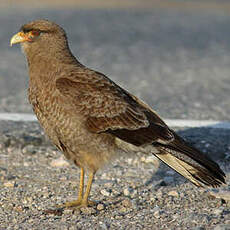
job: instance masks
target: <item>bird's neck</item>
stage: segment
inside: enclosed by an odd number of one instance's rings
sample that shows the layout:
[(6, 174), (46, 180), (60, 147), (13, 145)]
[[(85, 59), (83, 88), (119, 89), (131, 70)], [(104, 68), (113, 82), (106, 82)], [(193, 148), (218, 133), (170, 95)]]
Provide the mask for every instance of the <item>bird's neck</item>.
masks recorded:
[(26, 54), (26, 57), (29, 64), (33, 63), (34, 64), (39, 65), (39, 63), (46, 62), (52, 63), (54, 62), (60, 65), (61, 64), (75, 64), (79, 63), (77, 59), (73, 56), (70, 50), (66, 50), (48, 50), (44, 52), (43, 52), (40, 50), (38, 50), (34, 52), (30, 52)]
[(55, 52), (52, 50), (48, 50), (44, 52), (39, 49), (38, 51), (34, 50), (34, 52), (27, 52), (26, 55), (28, 65), (30, 81), (30, 84), (37, 85), (39, 82), (39, 85), (43, 85), (49, 82), (50, 83), (55, 82), (58, 75), (59, 77), (65, 68), (70, 69), (79, 67), (83, 65), (74, 57), (69, 49), (59, 50)]
[(33, 64), (34, 65), (41, 66), (39, 65), (45, 62), (50, 63), (55, 63), (58, 65), (64, 64), (68, 64), (81, 65), (79, 62), (73, 55), (69, 48), (68, 43), (64, 43), (59, 41), (55, 44), (47, 41), (47, 43), (42, 44), (44, 43), (36, 44), (37, 43), (32, 44), (26, 43), (27, 42), (20, 44), (22, 45), (22, 49), (26, 56), (28, 63), (29, 66)]

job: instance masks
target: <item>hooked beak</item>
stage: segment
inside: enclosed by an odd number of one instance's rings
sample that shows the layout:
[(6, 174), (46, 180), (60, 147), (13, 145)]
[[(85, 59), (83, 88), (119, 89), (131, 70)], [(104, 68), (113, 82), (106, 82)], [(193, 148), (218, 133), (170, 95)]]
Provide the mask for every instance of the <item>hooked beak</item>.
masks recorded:
[(14, 44), (21, 43), (26, 41), (30, 41), (30, 40), (26, 34), (22, 32), (19, 32), (13, 36), (12, 37), (10, 41), (10, 46), (12, 46)]

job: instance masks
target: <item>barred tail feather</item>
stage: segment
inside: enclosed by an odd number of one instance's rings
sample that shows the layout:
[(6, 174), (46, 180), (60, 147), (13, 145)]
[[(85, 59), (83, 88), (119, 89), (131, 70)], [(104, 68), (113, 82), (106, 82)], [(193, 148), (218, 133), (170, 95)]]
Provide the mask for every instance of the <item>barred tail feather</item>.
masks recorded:
[(161, 144), (153, 144), (158, 149), (159, 153), (155, 153), (156, 157), (157, 157), (173, 169), (186, 178), (194, 184), (199, 187), (203, 187), (205, 185), (214, 187), (218, 187), (223, 183), (225, 183), (225, 176), (224, 172), (220, 169), (219, 165), (214, 162), (201, 152), (193, 147), (189, 146), (185, 141), (176, 135), (176, 139), (171, 143), (167, 145)]

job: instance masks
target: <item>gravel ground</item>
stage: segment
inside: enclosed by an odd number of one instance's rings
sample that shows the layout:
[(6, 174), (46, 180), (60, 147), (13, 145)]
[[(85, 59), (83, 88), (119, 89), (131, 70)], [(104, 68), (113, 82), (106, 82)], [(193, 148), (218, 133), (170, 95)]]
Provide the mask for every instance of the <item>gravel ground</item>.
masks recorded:
[[(196, 130), (198, 129), (179, 130), (180, 134), (205, 152), (209, 152), (210, 156), (218, 161), (227, 175), (227, 185), (217, 189), (198, 189), (153, 157), (140, 155), (123, 157), (117, 160), (97, 173), (91, 194), (92, 199), (99, 203), (94, 207), (77, 210), (70, 209), (47, 212), (47, 210), (55, 210), (57, 206), (66, 201), (76, 199), (79, 180), (79, 170), (64, 159), (41, 133), (38, 123), (34, 122), (29, 123), (19, 122), (6, 122), (0, 121), (0, 184), (0, 229), (112, 229), (208, 229), (225, 230), (230, 229), (230, 169), (229, 165), (230, 157), (230, 130), (208, 129)], [(218, 153), (214, 146), (218, 145)]]

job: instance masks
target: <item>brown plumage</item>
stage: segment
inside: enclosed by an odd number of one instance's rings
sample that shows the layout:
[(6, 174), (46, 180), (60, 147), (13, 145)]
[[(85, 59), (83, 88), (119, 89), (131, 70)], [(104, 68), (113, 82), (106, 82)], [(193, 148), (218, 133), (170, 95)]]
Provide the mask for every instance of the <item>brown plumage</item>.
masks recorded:
[[(29, 71), (29, 100), (40, 123), (51, 140), (64, 154), (68, 158), (81, 168), (81, 175), (78, 201), (66, 203), (66, 206), (89, 205), (88, 197), (95, 172), (115, 155), (119, 153), (132, 152), (142, 152), (148, 154), (153, 154), (190, 181), (198, 186), (206, 185), (216, 187), (225, 182), (225, 175), (218, 165), (198, 150), (190, 146), (163, 122), (159, 116), (146, 104), (117, 85), (104, 75), (85, 67), (74, 57), (69, 49), (66, 35), (63, 29), (56, 24), (45, 20), (37, 20), (22, 26), (19, 33), (12, 37), (10, 44), (21, 43), (23, 49), (27, 59)], [(84, 169), (88, 169), (91, 174), (84, 194)]]

